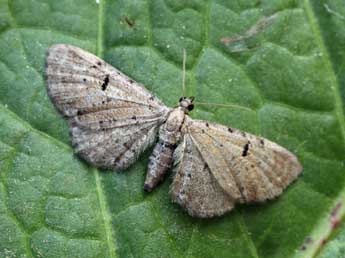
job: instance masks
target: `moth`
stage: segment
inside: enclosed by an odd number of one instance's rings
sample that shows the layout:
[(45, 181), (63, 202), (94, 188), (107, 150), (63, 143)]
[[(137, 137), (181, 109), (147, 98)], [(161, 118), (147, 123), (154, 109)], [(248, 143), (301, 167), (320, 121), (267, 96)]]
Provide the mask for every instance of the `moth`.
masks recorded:
[(302, 167), (298, 160), (291, 152), (271, 141), (236, 129), (210, 122), (192, 119), (188, 114), (193, 110), (194, 97), (181, 97), (178, 106), (174, 108), (167, 107), (144, 87), (96, 56), (74, 46), (61, 44), (51, 46), (47, 52), (46, 69), (47, 92), (57, 109), (68, 119), (73, 148), (80, 156), (95, 167), (107, 169), (125, 170), (138, 159), (139, 155), (151, 146), (155, 144), (149, 160), (144, 189), (151, 192), (163, 178), (169, 169), (174, 166), (175, 175), (170, 190), (172, 200), (182, 206), (191, 216), (203, 218), (219, 216), (233, 209), (236, 203), (245, 203), (262, 202), (277, 197), (302, 172)]

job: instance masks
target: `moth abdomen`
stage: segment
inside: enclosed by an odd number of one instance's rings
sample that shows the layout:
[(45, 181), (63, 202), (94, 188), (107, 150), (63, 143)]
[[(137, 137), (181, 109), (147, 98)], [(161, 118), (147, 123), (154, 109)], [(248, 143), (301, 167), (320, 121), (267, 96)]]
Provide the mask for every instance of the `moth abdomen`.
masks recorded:
[(172, 164), (173, 157), (173, 153), (176, 147), (176, 146), (167, 142), (160, 140), (155, 146), (153, 151), (149, 159), (150, 160), (148, 166), (146, 178), (144, 186), (145, 190), (150, 192), (164, 177), (167, 171), (171, 168)]

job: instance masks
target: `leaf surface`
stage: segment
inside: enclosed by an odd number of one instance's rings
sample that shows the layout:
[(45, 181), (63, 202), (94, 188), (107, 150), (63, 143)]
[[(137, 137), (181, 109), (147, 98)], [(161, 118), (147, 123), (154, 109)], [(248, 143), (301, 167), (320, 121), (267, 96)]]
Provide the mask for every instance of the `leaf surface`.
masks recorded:
[[(345, 89), (345, 8), (341, 0), (314, 1), (310, 0), (246, 0), (232, 1), (220, 0), (184, 1), (144, 0), (95, 1), (77, 0), (0, 0), (0, 233), (0, 257), (186, 257), (190, 258), (233, 257), (277, 258), (284, 257), (329, 257), (322, 253), (326, 242), (345, 214), (345, 121), (344, 117)], [(46, 93), (43, 76), (46, 49), (54, 43), (73, 44), (94, 53), (144, 85), (170, 106), (174, 106), (181, 95), (182, 68), (182, 49), (187, 49), (187, 94), (196, 96), (197, 101), (239, 105), (248, 109), (197, 105), (193, 117), (217, 122), (263, 136), (284, 146), (296, 154), (304, 166), (303, 175), (277, 199), (260, 205), (238, 206), (230, 213), (220, 218), (201, 220), (191, 218), (176, 205), (171, 203), (168, 193), (172, 175), (151, 194), (143, 193), (143, 187), (149, 151), (128, 170), (121, 173), (97, 170), (73, 155), (66, 122), (55, 110)]]

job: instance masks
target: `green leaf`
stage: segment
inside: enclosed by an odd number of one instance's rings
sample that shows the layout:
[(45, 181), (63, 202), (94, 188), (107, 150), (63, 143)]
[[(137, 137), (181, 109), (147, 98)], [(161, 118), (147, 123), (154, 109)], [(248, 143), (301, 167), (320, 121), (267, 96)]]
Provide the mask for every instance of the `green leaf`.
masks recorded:
[[(327, 257), (328, 248), (332, 249), (335, 241), (339, 242), (337, 256), (341, 257), (341, 240), (326, 242), (345, 215), (345, 121), (344, 117), (345, 89), (345, 8), (341, 0), (312, 1), (308, 0), (240, 0), (236, 1), (218, 0), (170, 0), (102, 0), (98, 4), (91, 0), (0, 0), (0, 257), (187, 257), (191, 258), (230, 257), (278, 258), (283, 257)], [(182, 63), (182, 49), (187, 49), (187, 95), (195, 95), (198, 101), (239, 105), (250, 109), (198, 106), (191, 116), (228, 125), (269, 138), (296, 153), (304, 167), (303, 175), (276, 200), (256, 205), (239, 205), (230, 213), (220, 218), (199, 220), (191, 218), (178, 206), (171, 203), (168, 192), (171, 176), (151, 194), (142, 192), (149, 150), (125, 173), (96, 170), (72, 154), (66, 121), (58, 115), (46, 93), (43, 76), (46, 49), (54, 43), (74, 44), (98, 55), (136, 80), (144, 84), (168, 105), (174, 106), (181, 95)]]
[(345, 255), (345, 226), (343, 225), (339, 230), (337, 233), (336, 237), (333, 238), (321, 252), (318, 257), (319, 258), (325, 258), (344, 257)]

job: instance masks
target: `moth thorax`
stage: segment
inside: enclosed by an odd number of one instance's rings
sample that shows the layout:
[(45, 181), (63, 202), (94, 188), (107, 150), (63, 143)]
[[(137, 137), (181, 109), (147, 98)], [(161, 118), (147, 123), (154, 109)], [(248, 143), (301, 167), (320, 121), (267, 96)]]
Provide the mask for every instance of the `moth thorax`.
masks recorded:
[[(178, 107), (177, 107), (170, 113), (166, 121), (166, 122), (162, 128), (161, 132), (160, 130), (160, 135), (164, 135), (165, 133), (172, 134), (178, 133), (183, 122), (185, 115), (186, 112), (184, 108)], [(163, 131), (166, 130), (166, 132)]]

